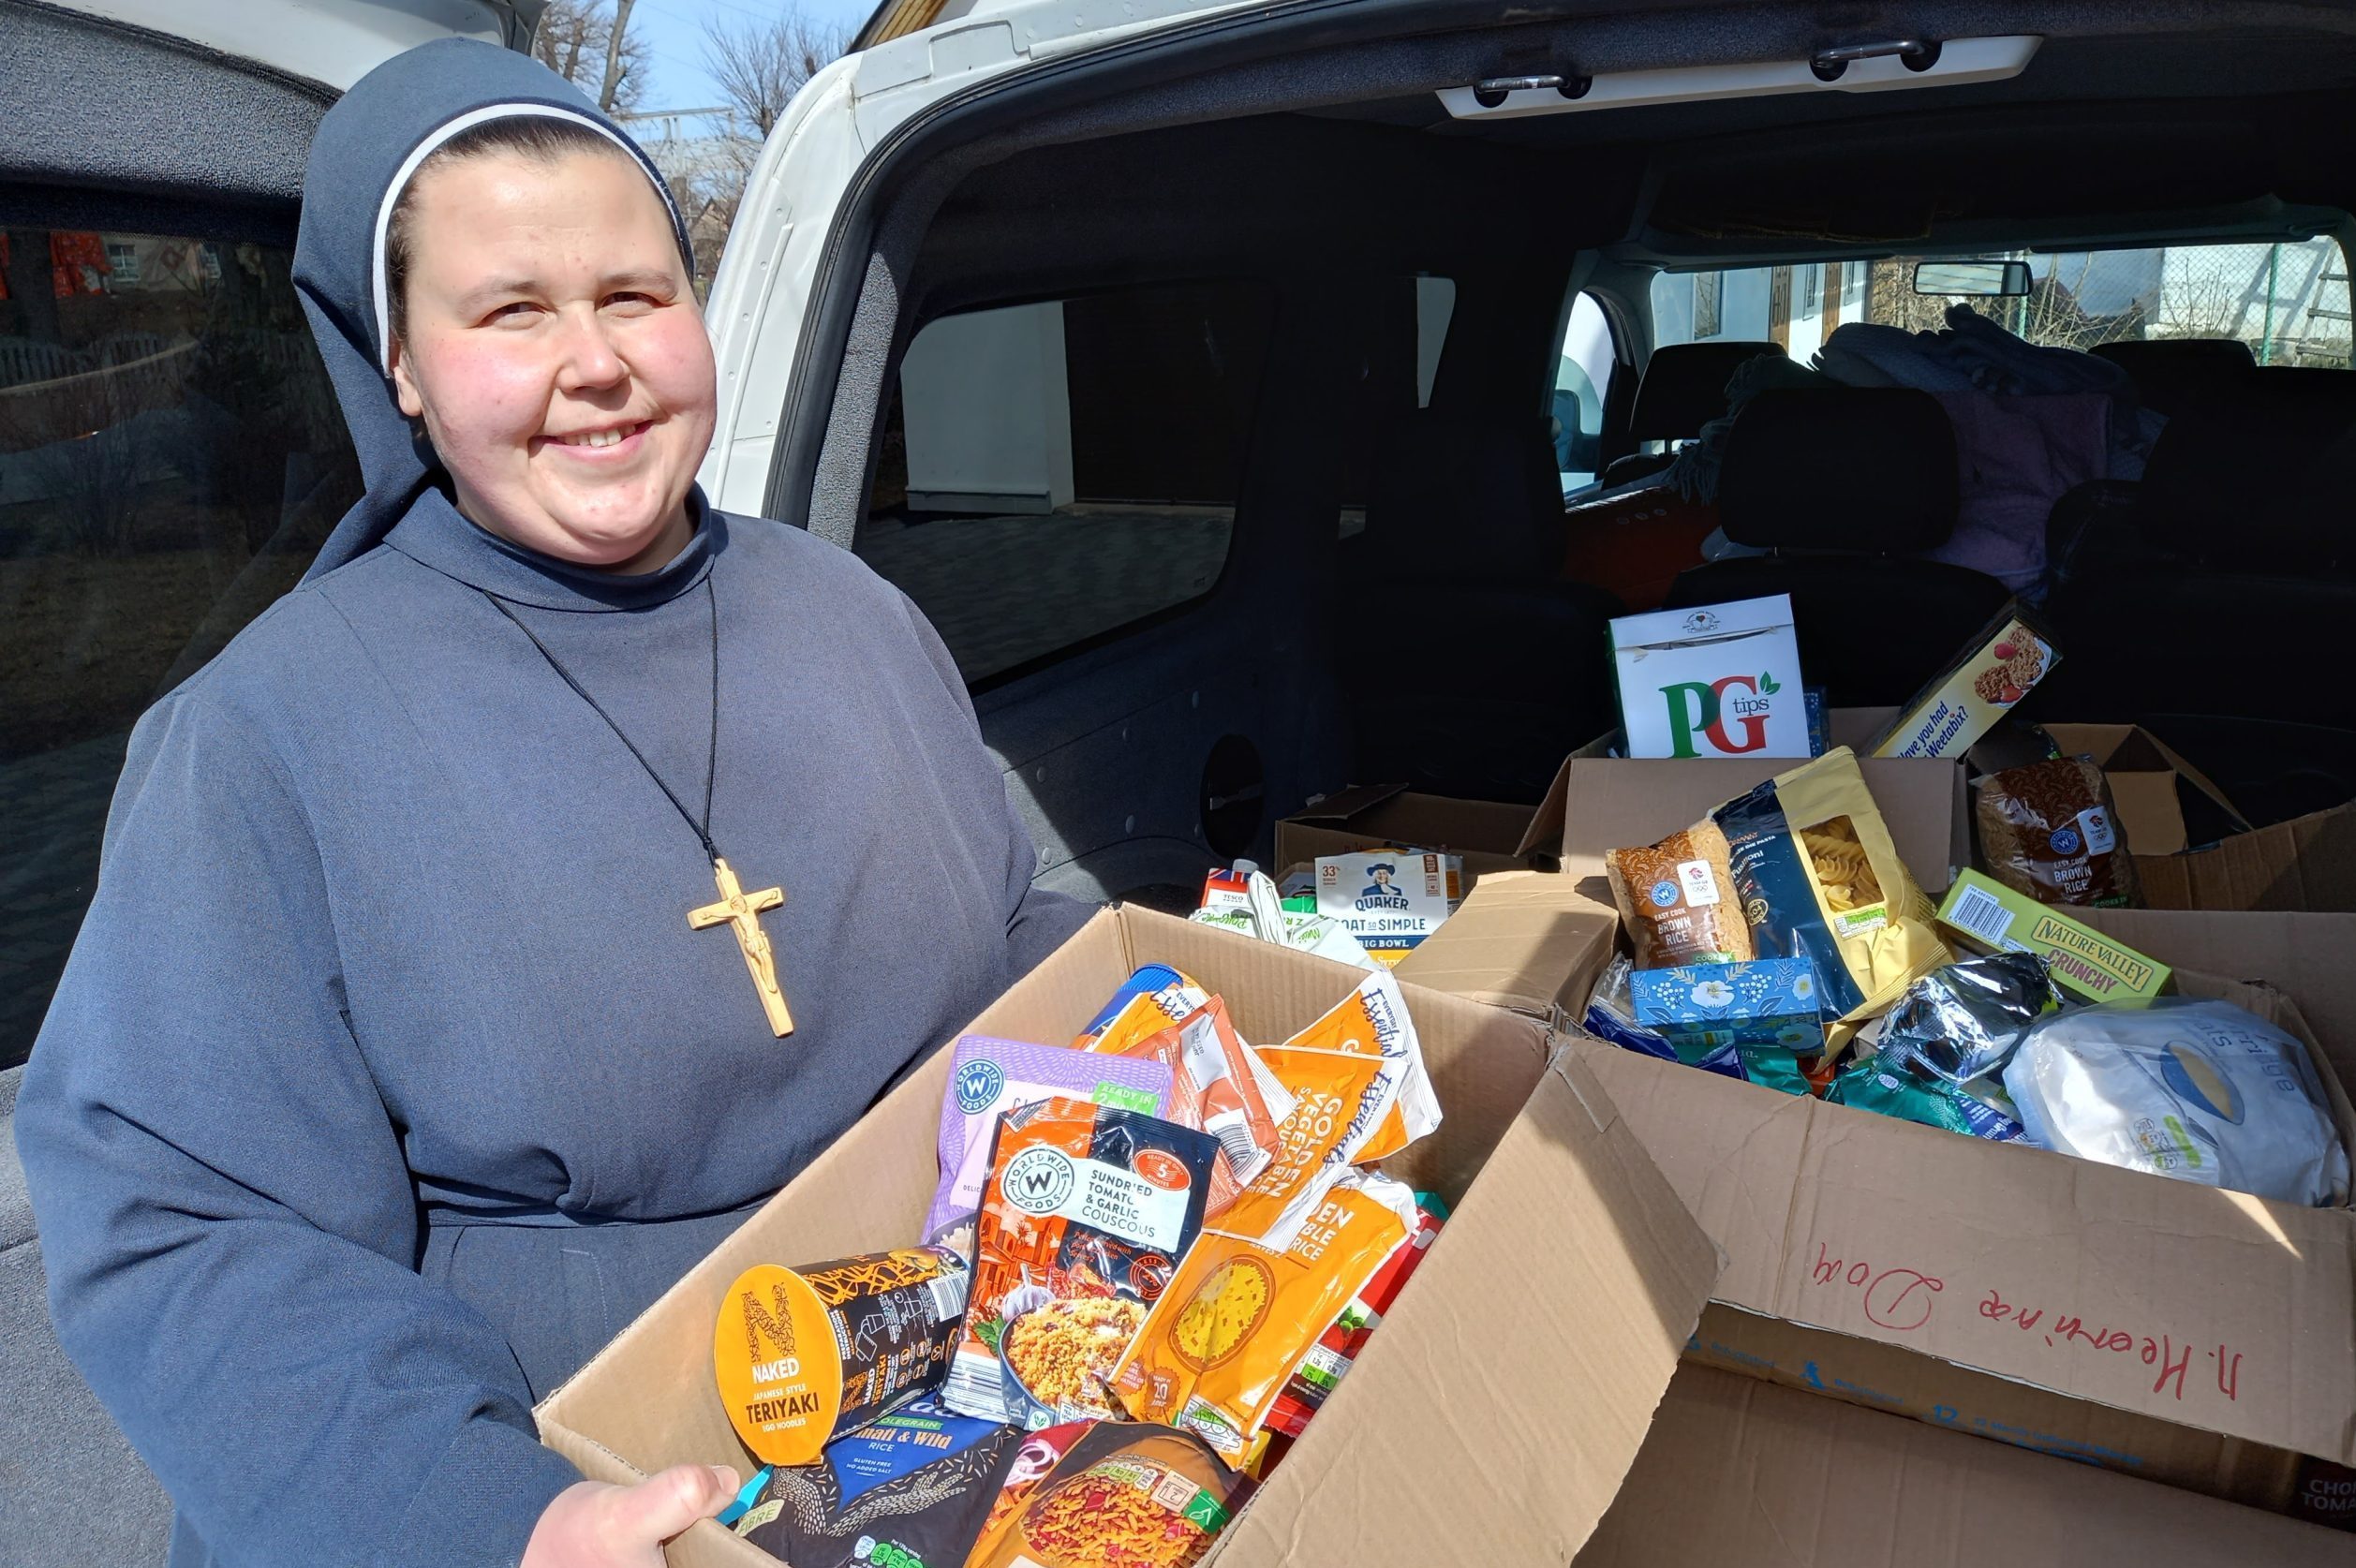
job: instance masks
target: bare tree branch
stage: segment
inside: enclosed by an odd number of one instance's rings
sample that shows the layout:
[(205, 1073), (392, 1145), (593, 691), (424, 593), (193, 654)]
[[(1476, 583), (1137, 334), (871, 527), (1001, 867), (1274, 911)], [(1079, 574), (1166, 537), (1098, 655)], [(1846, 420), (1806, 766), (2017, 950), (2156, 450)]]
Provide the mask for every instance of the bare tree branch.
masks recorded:
[[(612, 10), (596, 0), (551, 0), (534, 35), (533, 55), (570, 82), (596, 97), (609, 110), (627, 110), (638, 104), (649, 74), (650, 52), (641, 33), (629, 25), (625, 5), (623, 24), (617, 31)], [(607, 98), (609, 58), (615, 74)]]
[(758, 144), (776, 127), (795, 93), (821, 69), (843, 53), (851, 40), (848, 28), (817, 21), (793, 8), (773, 20), (733, 24), (715, 19), (705, 27), (705, 67), (726, 98), (733, 131)]

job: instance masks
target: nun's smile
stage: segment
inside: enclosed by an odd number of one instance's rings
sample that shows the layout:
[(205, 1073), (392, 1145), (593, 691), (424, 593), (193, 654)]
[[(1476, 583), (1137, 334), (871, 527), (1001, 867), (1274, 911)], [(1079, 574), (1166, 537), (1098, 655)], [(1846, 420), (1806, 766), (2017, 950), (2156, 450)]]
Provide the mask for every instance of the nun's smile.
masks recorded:
[(420, 175), (415, 187), (404, 334), (393, 350), (393, 373), (403, 412), (422, 420), (467, 517), (514, 542), (572, 563), (625, 573), (657, 569), (685, 544), (692, 526), (685, 499), (714, 427), (715, 386), (711, 347), (663, 204), (635, 163), (620, 152), (573, 154), (550, 164), (510, 155), (468, 158)]

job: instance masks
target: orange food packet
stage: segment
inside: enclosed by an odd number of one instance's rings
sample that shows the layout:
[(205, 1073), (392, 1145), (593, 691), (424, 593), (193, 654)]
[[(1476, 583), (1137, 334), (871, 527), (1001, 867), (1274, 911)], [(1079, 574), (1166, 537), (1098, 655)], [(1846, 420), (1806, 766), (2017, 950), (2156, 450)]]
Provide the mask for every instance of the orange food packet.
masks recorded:
[[(1143, 1035), (1125, 1012), (1091, 1049), (1099, 1053), (1156, 1059), (1171, 1068), (1174, 1078), (1169, 1119), (1210, 1133), (1221, 1145), (1208, 1189), (1207, 1215), (1222, 1214), (1276, 1156), (1279, 1121), (1292, 1110), (1292, 1097), (1257, 1055), (1235, 1031), (1222, 999), (1212, 997), (1176, 1021)], [(1148, 1007), (1147, 1017), (1160, 1015), (1154, 998), (1139, 998)]]
[(1344, 1167), (1334, 1167), (1316, 1182), (1282, 1233), (1258, 1239), (1207, 1228), (1132, 1342), (1113, 1378), (1114, 1390), (1132, 1416), (1193, 1432), (1232, 1464), (1243, 1461), (1295, 1370), (1327, 1328), (1413, 1232), (1417, 1221), (1413, 1193), (1400, 1182)]

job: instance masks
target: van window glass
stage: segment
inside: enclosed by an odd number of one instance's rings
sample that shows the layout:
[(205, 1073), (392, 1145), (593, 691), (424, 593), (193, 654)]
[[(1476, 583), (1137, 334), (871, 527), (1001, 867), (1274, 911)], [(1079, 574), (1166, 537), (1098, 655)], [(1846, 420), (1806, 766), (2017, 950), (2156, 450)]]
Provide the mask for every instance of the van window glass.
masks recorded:
[(1441, 358), (1456, 301), (1456, 284), (1449, 278), (1419, 274), (1415, 280), (1416, 305), (1416, 343), (1417, 408), (1430, 407)]
[(290, 284), (289, 253), (271, 247), (169, 235), (10, 229), (0, 232), (0, 1068), (25, 1058), (91, 895), (103, 821), (132, 725), (143, 709), (214, 656), (251, 617), (297, 581), (331, 526), (360, 492), (348, 439)]
[(911, 343), (901, 365), (857, 554), (911, 597), (937, 629), (970, 686), (999, 680), (1207, 597), (1221, 575), (1233, 541), (1245, 446), (1273, 324), (1273, 291), (1261, 284), (1219, 282), (1125, 290), (966, 313), (927, 323)]
[(1774, 340), (1803, 362), (1844, 322), (1866, 321), (1917, 331), (1940, 329), (1948, 307), (1962, 303), (2035, 345), (2083, 349), (2112, 341), (2187, 337), (2234, 339), (2248, 345), (2260, 363), (2346, 367), (2351, 363), (2349, 262), (2335, 241), (2320, 238), (2302, 243), (2177, 245), (2071, 253), (1987, 252), (1979, 259), (2025, 260), (2033, 280), (2027, 296), (1972, 299), (1915, 293), (1913, 274), (1920, 257), (1655, 274), (1651, 292), (1656, 345), (1712, 340)]
[(1604, 416), (1604, 406), (1616, 367), (1616, 353), (1608, 318), (1593, 294), (1582, 291), (1574, 302), (1558, 361), (1552, 401), (1557, 465), (1565, 491), (1593, 481), (1598, 466), (1596, 451)]

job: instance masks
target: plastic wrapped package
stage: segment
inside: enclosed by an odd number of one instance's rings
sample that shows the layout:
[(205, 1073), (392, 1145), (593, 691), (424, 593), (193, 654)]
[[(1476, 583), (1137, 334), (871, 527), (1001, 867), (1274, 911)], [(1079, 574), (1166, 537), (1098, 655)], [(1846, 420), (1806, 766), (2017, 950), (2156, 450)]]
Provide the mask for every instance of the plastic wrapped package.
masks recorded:
[(2337, 1205), (2349, 1197), (2349, 1163), (2318, 1072), (2302, 1042), (2242, 1008), (2222, 1001), (2166, 998), (2156, 1001), (2104, 1004), (2055, 1014), (2030, 1028), (2003, 1076), (2031, 1142), (2048, 1149), (2183, 1180), (2310, 1206)]

